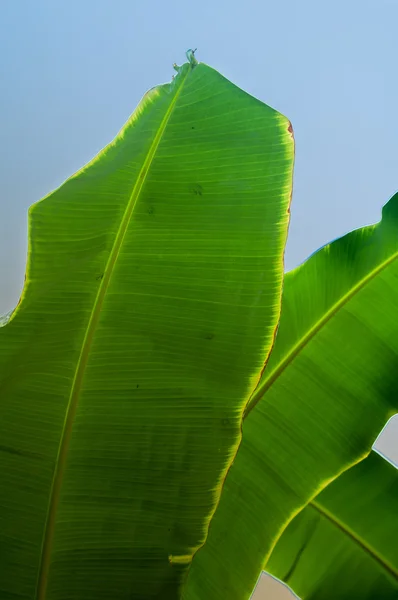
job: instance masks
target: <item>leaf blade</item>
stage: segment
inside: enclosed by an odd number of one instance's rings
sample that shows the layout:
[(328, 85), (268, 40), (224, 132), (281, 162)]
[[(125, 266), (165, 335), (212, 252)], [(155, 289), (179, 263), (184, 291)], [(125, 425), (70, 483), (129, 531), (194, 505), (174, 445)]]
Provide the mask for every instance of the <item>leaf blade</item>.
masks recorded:
[[(62, 430), (82, 348), (89, 348), (76, 406), (58, 500), (54, 504), (54, 535), (49, 536), (39, 588), (42, 599), (75, 599), (177, 597), (193, 553), (204, 540), (221, 481), (239, 438), (241, 413), (265, 360), (277, 321), (292, 172), (292, 141), (285, 118), (237, 88), (208, 66), (201, 64), (190, 70), (153, 157), (129, 223), (123, 219), (131, 197), (131, 184), (138, 180), (187, 64), (172, 83), (150, 90), (113, 144), (30, 211), (29, 260), (23, 298), (7, 324), (0, 329), (0, 467), (3, 479), (0, 494), (0, 546), (8, 549), (0, 565), (1, 598), (34, 599), (47, 511)], [(100, 290), (105, 292), (89, 347), (84, 341)], [(105, 273), (123, 222), (127, 225), (107, 283)], [(268, 324), (263, 332), (255, 326), (260, 318)]]

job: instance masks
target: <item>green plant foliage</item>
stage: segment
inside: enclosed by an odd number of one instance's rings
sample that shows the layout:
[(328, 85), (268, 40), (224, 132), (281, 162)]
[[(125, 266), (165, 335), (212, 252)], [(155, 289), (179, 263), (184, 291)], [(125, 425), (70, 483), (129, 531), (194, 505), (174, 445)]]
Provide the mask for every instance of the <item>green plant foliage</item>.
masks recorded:
[(395, 600), (398, 596), (398, 522), (397, 518), (398, 496), (398, 469), (375, 452), (371, 452), (367, 458), (341, 475), (315, 498), (290, 523), (279, 540), (267, 564), (267, 570), (290, 586), (303, 600), (374, 600), (378, 598), (384, 600)]
[(248, 598), (276, 542), (292, 518), (334, 478), (367, 455), (377, 435), (398, 406), (398, 320), (396, 316), (398, 293), (398, 193), (384, 206), (381, 223), (354, 231), (326, 246), (285, 277), (281, 318), (275, 344), (260, 384), (250, 400), (245, 416), (241, 446), (226, 479), (219, 505), (210, 525), (207, 542), (194, 559), (184, 596), (185, 600), (218, 599), (239, 600)]
[(32, 207), (29, 213), (29, 251), (26, 281), (21, 301), (0, 329), (0, 600), (136, 600), (177, 598), (193, 556), (205, 540), (224, 477), (240, 440), (242, 412), (257, 382), (271, 346), (278, 321), (293, 164), (293, 140), (288, 120), (195, 59), (191, 51), (188, 63), (179, 68), (172, 83), (150, 89), (115, 140), (58, 189)]

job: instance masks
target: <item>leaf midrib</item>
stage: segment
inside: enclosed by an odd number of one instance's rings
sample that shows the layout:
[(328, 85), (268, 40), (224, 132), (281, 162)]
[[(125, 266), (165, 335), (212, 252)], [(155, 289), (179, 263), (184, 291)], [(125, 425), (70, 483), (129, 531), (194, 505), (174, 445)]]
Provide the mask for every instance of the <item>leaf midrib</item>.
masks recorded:
[(309, 502), (307, 506), (312, 508), (325, 518), (352, 540), (366, 553), (374, 560), (391, 576), (398, 582), (398, 570), (385, 559), (380, 553), (364, 540), (353, 530), (345, 523), (339, 519), (338, 519), (336, 515), (325, 508), (315, 500)]
[(69, 398), (55, 466), (42, 544), (41, 557), (35, 595), (36, 600), (45, 600), (54, 536), (56, 516), (59, 504), (61, 487), (65, 470), (73, 425), (89, 355), (108, 287), (135, 207), (154, 157), (168, 122), (188, 76), (194, 66), (189, 65), (186, 73), (183, 77), (173, 99), (171, 101), (147, 154), (136, 180), (118, 229), (93, 306), (86, 330), (77, 364)]
[(251, 412), (269, 389), (275, 383), (285, 370), (307, 345), (316, 334), (331, 320), (333, 316), (351, 300), (354, 296), (380, 273), (398, 258), (398, 252), (394, 252), (388, 259), (384, 261), (376, 268), (363, 278), (335, 303), (300, 339), (292, 348), (285, 357), (268, 377), (254, 392), (246, 408), (243, 419), (246, 419)]

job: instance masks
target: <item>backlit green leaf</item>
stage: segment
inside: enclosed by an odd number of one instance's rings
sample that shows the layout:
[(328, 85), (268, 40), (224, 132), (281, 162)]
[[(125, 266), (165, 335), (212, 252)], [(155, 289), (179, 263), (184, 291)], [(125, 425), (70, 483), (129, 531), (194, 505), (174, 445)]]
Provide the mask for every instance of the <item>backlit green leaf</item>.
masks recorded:
[(293, 143), (289, 121), (203, 64), (197, 64), (190, 53), (190, 62), (180, 67), (172, 83), (150, 89), (115, 140), (58, 189), (31, 208), (29, 215), (29, 253), (25, 287), (20, 304), (0, 330), (0, 600), (135, 600), (176, 599), (193, 556), (204, 541), (226, 470), (240, 440), (241, 414), (258, 379), (271, 346), (278, 318), (283, 270), (282, 264), (292, 180)]

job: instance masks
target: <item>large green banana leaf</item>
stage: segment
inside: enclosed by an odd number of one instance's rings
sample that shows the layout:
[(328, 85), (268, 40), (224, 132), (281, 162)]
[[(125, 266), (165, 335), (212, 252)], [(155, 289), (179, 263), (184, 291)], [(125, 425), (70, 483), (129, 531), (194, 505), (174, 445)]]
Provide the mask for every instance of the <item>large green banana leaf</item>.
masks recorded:
[(315, 498), (293, 520), (287, 527), (272, 553), (267, 565), (267, 571), (287, 583), (303, 600), (396, 600), (398, 596), (398, 469), (374, 451), (367, 458), (341, 475)]
[(198, 64), (190, 52), (190, 62), (181, 67), (172, 83), (150, 89), (118, 136), (97, 157), (29, 211), (29, 252), (25, 288), (18, 306), (0, 332), (0, 600), (113, 600), (176, 599), (193, 556), (204, 542), (226, 471), (240, 441), (242, 412), (261, 374), (278, 322), (293, 165), (293, 142), (289, 120), (235, 86), (207, 65)]
[(259, 386), (251, 399), (245, 414), (242, 443), (226, 478), (218, 507), (210, 525), (206, 545), (197, 553), (191, 568), (184, 596), (185, 600), (218, 599), (239, 600), (248, 598), (275, 543), (290, 520), (335, 477), (368, 454), (377, 435), (398, 406), (398, 193), (383, 209), (381, 223), (352, 232), (321, 249), (306, 262), (285, 277), (281, 318), (275, 345)]

